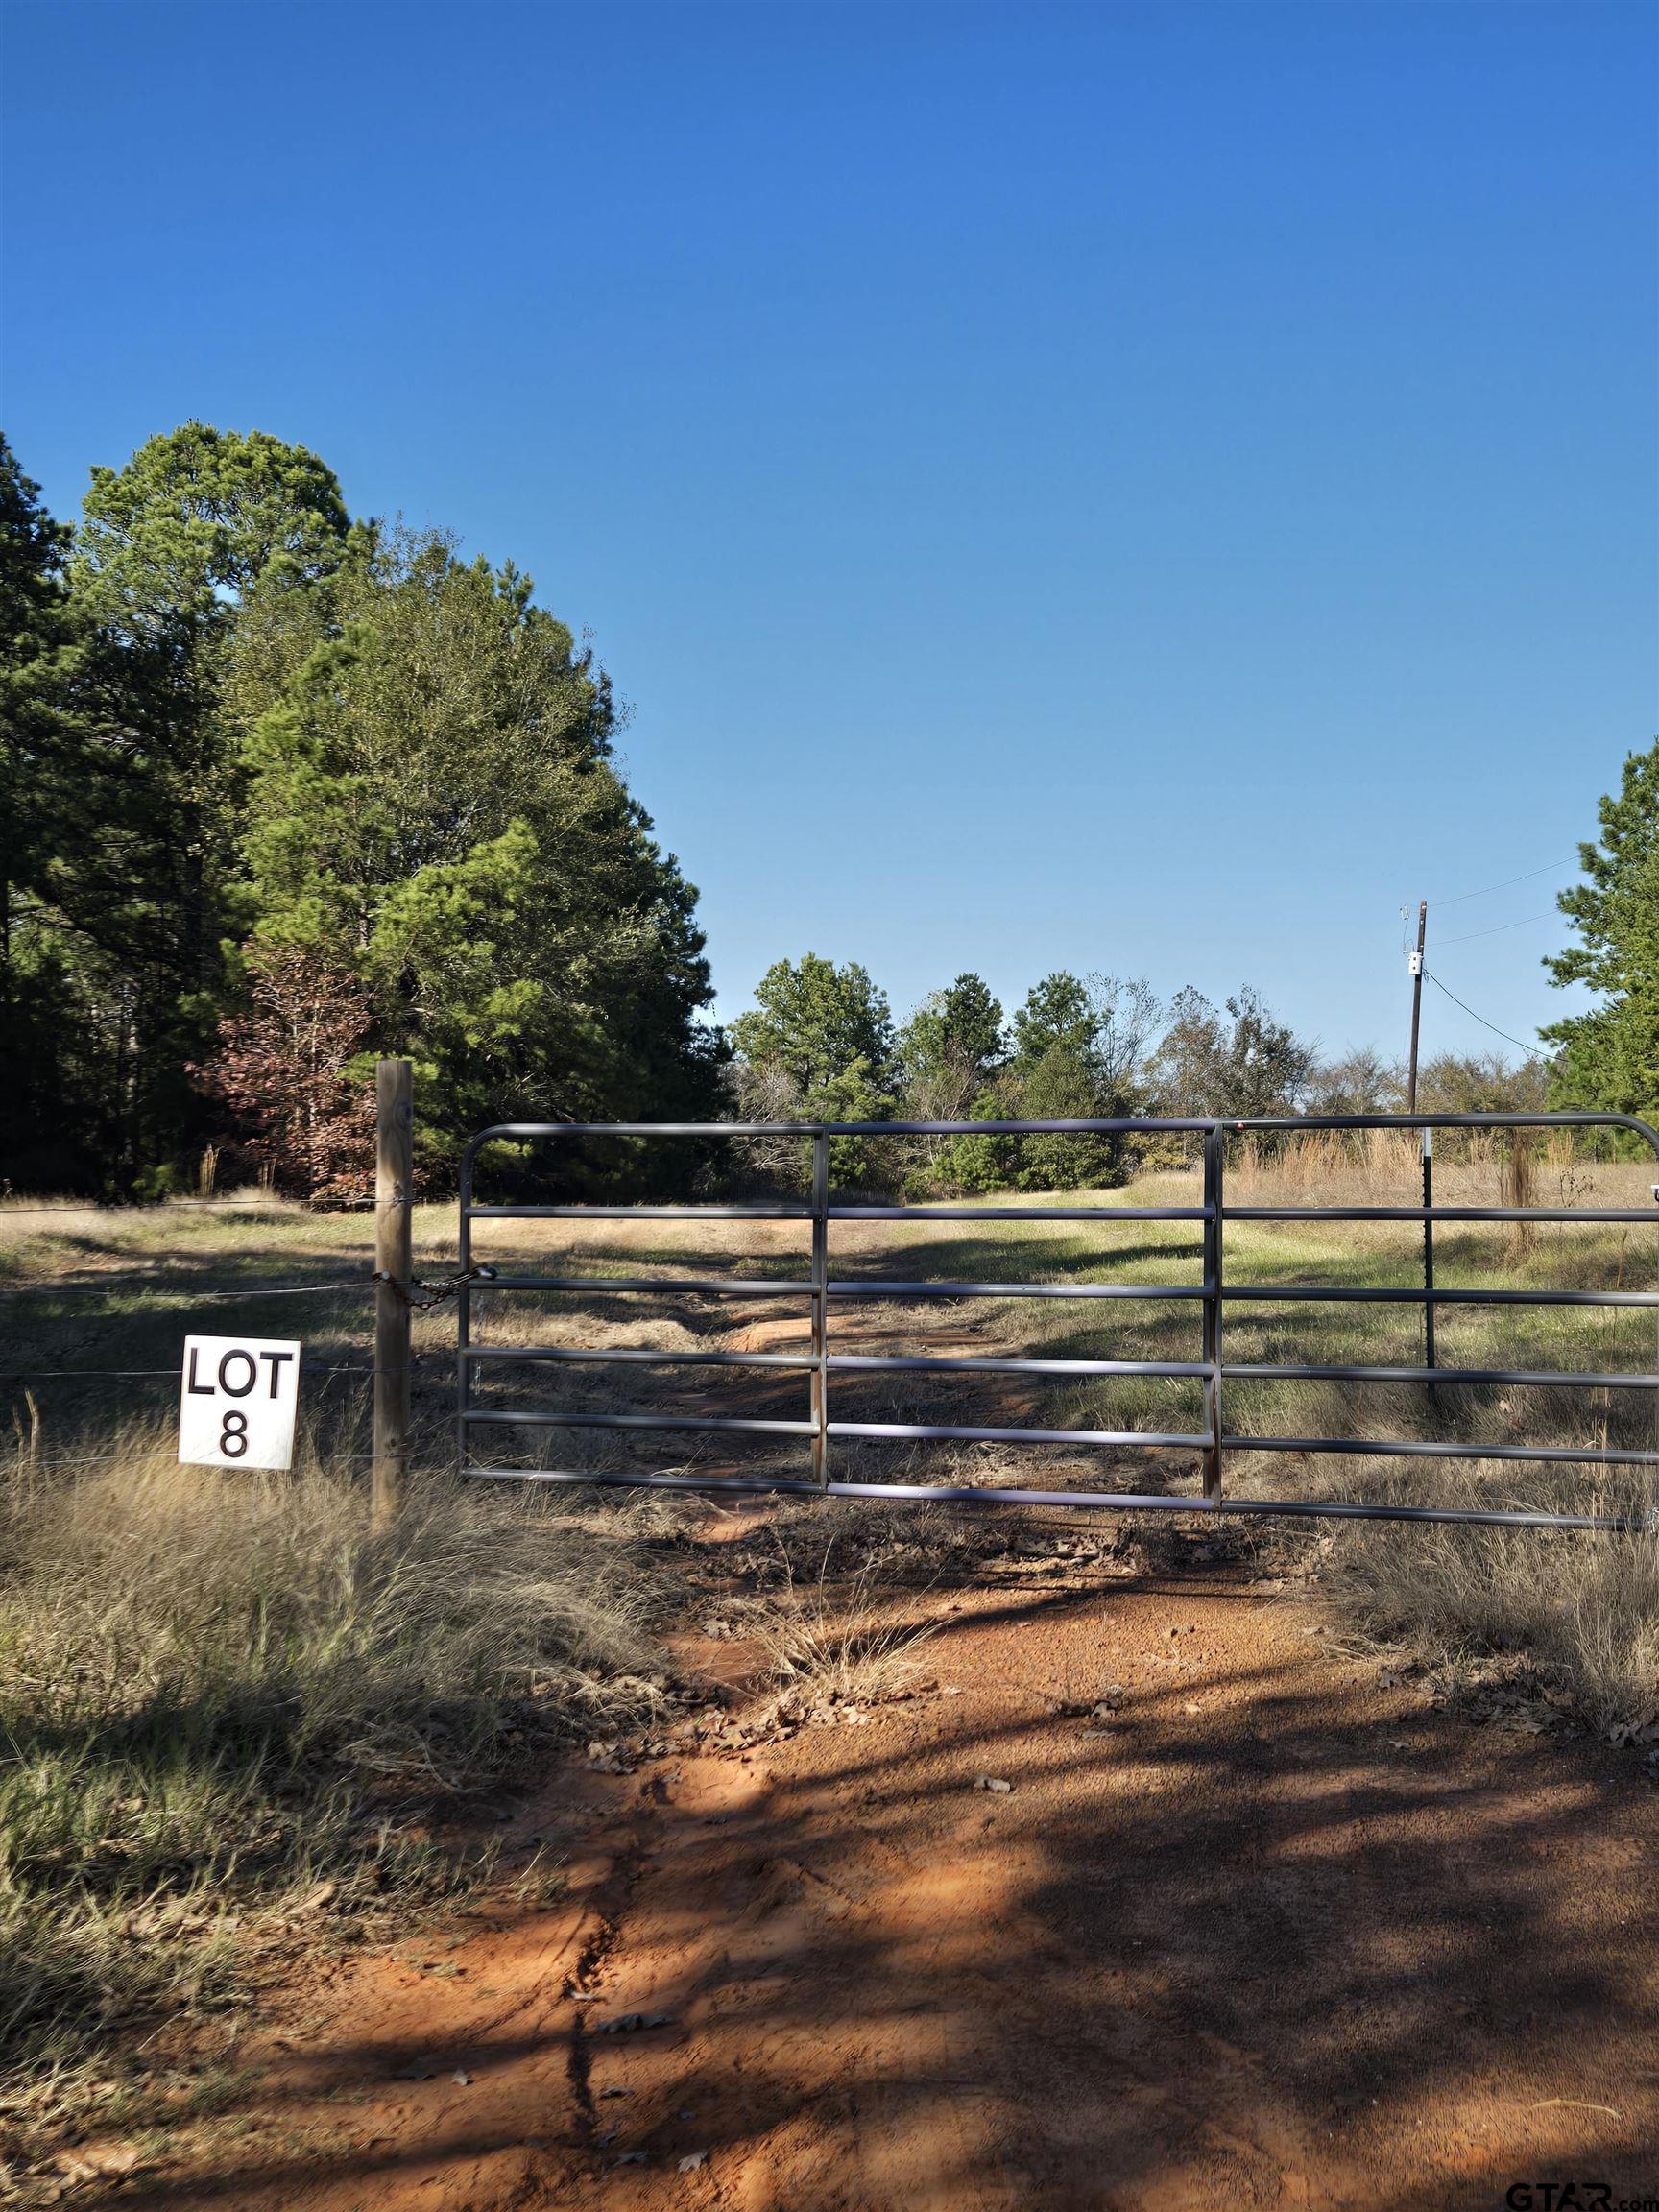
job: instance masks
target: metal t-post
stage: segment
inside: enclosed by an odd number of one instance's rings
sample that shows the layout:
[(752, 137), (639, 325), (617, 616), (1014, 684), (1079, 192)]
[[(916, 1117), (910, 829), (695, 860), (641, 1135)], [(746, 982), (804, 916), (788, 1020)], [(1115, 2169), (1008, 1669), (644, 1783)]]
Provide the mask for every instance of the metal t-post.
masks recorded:
[[(1429, 1293), (1424, 1306), (1426, 1364), (1431, 1370), (1436, 1367), (1433, 1228), (1433, 1156), (1431, 1128), (1425, 1127), (1420, 1131), (1421, 1149), (1422, 1197), (1425, 1214), (1423, 1227), (1425, 1289)], [(1436, 1385), (1432, 1382), (1428, 1386), (1431, 1407), (1437, 1407)]]
[[(1433, 1224), (1429, 1213), (1433, 1204), (1431, 1131), (1425, 1127), (1420, 1132), (1424, 1254), (1425, 1302), (1425, 1366), (1436, 1367), (1433, 1243)], [(1407, 1115), (1416, 1115), (1422, 987), (1426, 951), (1427, 900), (1420, 902), (1415, 952), (1411, 964), (1413, 989), (1407, 1100)], [(1436, 1403), (1433, 1383), (1429, 1384), (1431, 1405)]]

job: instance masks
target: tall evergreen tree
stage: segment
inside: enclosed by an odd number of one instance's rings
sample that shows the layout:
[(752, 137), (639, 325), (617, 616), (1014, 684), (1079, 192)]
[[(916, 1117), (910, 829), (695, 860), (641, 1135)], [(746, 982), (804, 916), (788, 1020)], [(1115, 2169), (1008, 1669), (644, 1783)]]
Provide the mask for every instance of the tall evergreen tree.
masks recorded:
[(897, 1040), (897, 1065), (912, 1114), (920, 1119), (951, 1119), (964, 1118), (1006, 1056), (1001, 1006), (980, 976), (971, 972), (959, 974), (948, 988), (931, 994), (912, 1015)]
[(119, 1191), (136, 1190), (192, 1145), (203, 1113), (186, 1070), (208, 1047), (228, 989), (224, 946), (239, 923), (230, 880), (240, 805), (240, 772), (227, 730), (222, 699), (230, 638), (242, 599), (268, 571), (315, 578), (338, 560), (347, 521), (337, 484), (316, 457), (261, 433), (226, 433), (194, 423), (145, 444), (122, 469), (94, 469), (69, 571), (72, 645), (62, 660), (57, 695), (60, 764), (41, 894), (71, 955), (90, 1024), (106, 1042), (108, 1179)]
[[(692, 888), (654, 841), (650, 820), (624, 786), (612, 757), (616, 715), (607, 677), (563, 624), (535, 604), (528, 577), (459, 559), (444, 536), (359, 533), (325, 595), (289, 612), (324, 630), (246, 737), (241, 756), (246, 786), (240, 889), (260, 945), (301, 947), (361, 976), (370, 990), (375, 1048), (416, 1058), (429, 1138), (445, 1147), (480, 1122), (564, 1110), (583, 1118), (689, 1117), (711, 1110), (718, 1042), (698, 1019), (711, 993)], [(255, 590), (249, 609), (267, 667), (288, 659), (268, 601), (290, 588), (280, 577)]]
[(91, 1119), (85, 1034), (68, 946), (43, 892), (62, 828), (64, 779), (62, 696), (73, 631), (65, 576), (70, 532), (46, 513), (37, 485), (24, 474), (10, 443), (0, 435), (0, 1061), (8, 1074), (0, 1094), (0, 1174), (8, 1180), (75, 1186), (95, 1177), (98, 1142)]

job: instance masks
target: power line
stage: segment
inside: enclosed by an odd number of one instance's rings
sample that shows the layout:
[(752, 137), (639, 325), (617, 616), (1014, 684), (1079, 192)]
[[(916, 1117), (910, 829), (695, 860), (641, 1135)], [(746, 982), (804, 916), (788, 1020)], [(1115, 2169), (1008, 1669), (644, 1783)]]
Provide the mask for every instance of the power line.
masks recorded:
[(1487, 1021), (1449, 990), (1438, 977), (1425, 968), (1423, 973), (1443, 994), (1483, 1026), (1527, 1052), (1529, 1057), (1539, 1057), (1536, 1041), (1529, 1043), (1502, 1030)]
[(1480, 889), (1444, 899), (1430, 900), (1431, 905), (1436, 907), (1462, 902), (1488, 895), (1492, 892), (1532, 879), (1564, 867), (1575, 867), (1578, 865), (1577, 857), (1551, 864)]
[(1442, 949), (1447, 946), (1472, 941), (1477, 938), (1489, 934), (1499, 933), (1543, 920), (1557, 918), (1553, 909), (1509, 924), (1497, 926), (1478, 932), (1468, 933), (1456, 939), (1440, 941)]

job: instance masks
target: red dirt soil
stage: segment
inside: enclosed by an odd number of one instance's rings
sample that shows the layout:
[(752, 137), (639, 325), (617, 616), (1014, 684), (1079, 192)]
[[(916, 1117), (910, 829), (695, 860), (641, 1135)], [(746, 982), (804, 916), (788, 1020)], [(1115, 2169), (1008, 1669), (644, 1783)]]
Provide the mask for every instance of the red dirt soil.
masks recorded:
[[(1659, 1797), (1613, 1752), (1456, 1719), (1370, 1664), (1327, 1653), (1301, 1614), (1227, 1563), (1123, 1578), (1062, 1567), (894, 1604), (944, 1620), (926, 1655), (940, 1690), (873, 1711), (868, 1725), (805, 1728), (784, 1743), (656, 1760), (628, 1776), (560, 1773), (510, 1833), (515, 1845), (539, 1833), (570, 1854), (569, 1890), (554, 1908), (493, 1907), (452, 1949), (440, 1937), (337, 1967), (323, 1987), (294, 1989), (261, 2038), (241, 2132), (169, 2178), (154, 2173), (121, 2200), (181, 2212), (495, 2212), (541, 2206), (610, 2212), (963, 2212), (979, 2207), (1142, 2212), (1254, 2207), (1498, 2207), (1517, 2180), (1606, 2183), (1613, 2201), (1659, 2198)], [(1109, 1717), (1064, 1713), (1112, 1682), (1123, 1688)], [(731, 1647), (696, 1639), (706, 1665)]]

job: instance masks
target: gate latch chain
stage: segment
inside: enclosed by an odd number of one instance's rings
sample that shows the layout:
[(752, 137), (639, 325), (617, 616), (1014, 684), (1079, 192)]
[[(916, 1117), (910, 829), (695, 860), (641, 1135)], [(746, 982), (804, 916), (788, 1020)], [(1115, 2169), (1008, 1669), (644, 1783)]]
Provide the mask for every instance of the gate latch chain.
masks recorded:
[(480, 1264), (435, 1281), (415, 1280), (407, 1286), (387, 1270), (377, 1269), (373, 1272), (372, 1281), (388, 1286), (403, 1303), (415, 1310), (424, 1310), (437, 1306), (453, 1296), (468, 1283), (493, 1281), (497, 1271), (493, 1266)]

